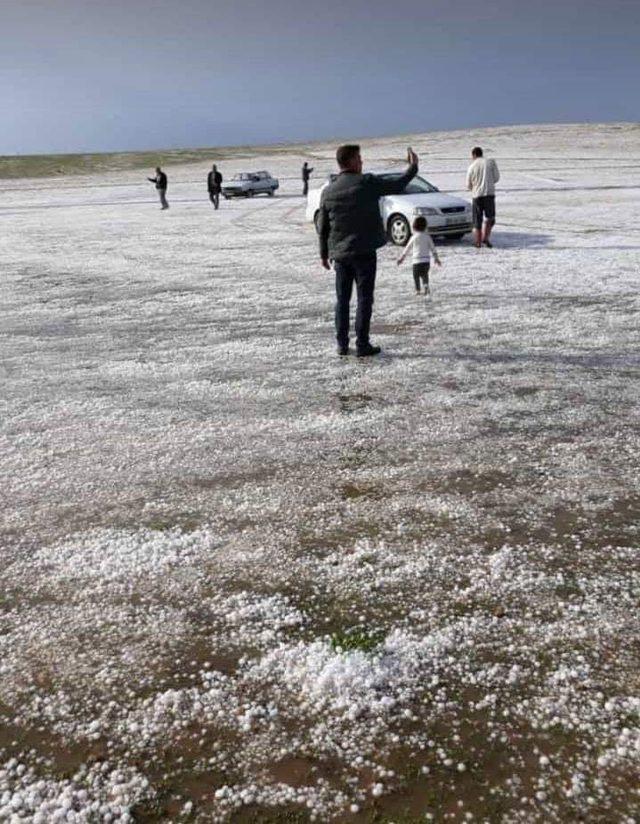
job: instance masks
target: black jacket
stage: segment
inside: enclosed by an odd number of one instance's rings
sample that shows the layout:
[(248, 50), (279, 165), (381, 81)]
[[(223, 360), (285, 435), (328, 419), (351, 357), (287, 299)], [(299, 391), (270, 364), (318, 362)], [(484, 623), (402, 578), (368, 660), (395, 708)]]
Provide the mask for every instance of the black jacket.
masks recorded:
[(208, 174), (207, 180), (208, 192), (220, 192), (223, 179), (222, 174), (218, 171), (215, 172), (211, 171)]
[(148, 178), (149, 181), (155, 184), (156, 189), (161, 190), (167, 190), (167, 175), (163, 172), (161, 172), (153, 178)]
[(418, 167), (412, 164), (404, 175), (393, 179), (374, 175), (343, 172), (323, 190), (320, 205), (318, 223), (321, 258), (335, 260), (372, 253), (386, 244), (387, 239), (380, 213), (379, 200), (383, 195), (400, 194), (417, 173)]
[(313, 168), (305, 164), (302, 168), (302, 180), (306, 182), (310, 179), (311, 173), (313, 172)]

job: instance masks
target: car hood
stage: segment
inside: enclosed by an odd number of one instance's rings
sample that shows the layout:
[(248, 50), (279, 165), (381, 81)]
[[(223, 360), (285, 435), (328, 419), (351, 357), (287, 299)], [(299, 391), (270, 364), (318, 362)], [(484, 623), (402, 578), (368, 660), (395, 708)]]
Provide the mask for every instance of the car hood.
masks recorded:
[(462, 198), (437, 192), (432, 193), (410, 194), (391, 195), (387, 197), (405, 208), (429, 207), (438, 209), (459, 206), (466, 206), (470, 204)]

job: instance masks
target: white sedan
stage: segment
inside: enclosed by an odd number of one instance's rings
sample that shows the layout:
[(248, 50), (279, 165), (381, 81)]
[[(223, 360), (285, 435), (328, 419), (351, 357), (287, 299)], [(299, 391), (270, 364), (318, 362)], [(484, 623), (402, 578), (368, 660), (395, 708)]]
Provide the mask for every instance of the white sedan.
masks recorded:
[[(380, 210), (384, 226), (391, 242), (399, 246), (405, 246), (411, 235), (411, 225), (415, 216), (422, 215), (427, 218), (429, 233), (433, 236), (446, 236), (457, 240), (472, 231), (472, 211), (470, 203), (458, 197), (442, 194), (437, 188), (420, 176), (416, 176), (408, 185), (402, 194), (384, 196), (380, 198)], [(309, 192), (307, 201), (306, 218), (317, 226), (317, 222), (322, 191), (336, 177), (332, 174), (321, 188)], [(399, 172), (387, 172), (379, 175), (384, 178), (401, 177)]]

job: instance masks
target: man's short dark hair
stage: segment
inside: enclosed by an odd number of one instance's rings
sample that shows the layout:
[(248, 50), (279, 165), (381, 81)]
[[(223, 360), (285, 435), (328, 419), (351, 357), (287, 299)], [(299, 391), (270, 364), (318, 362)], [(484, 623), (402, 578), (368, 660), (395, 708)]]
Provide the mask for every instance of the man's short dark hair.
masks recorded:
[(352, 161), (360, 152), (360, 146), (355, 144), (346, 144), (339, 147), (336, 152), (336, 160), (339, 167), (343, 169), (349, 167)]
[(472, 149), (472, 156), (476, 158), (478, 158), (483, 156), (483, 149), (477, 146)]

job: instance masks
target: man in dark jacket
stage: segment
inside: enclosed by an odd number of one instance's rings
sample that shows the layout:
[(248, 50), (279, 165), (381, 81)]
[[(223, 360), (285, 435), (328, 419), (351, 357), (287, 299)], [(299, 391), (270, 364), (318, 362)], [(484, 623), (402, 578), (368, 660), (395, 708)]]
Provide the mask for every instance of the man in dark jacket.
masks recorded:
[(155, 171), (156, 173), (155, 178), (147, 178), (150, 182), (154, 183), (159, 195), (162, 210), (168, 209), (169, 205), (166, 199), (167, 182), (167, 175), (162, 171), (160, 167), (156, 167)]
[(329, 271), (332, 261), (335, 269), (337, 300), (335, 314), (336, 333), (339, 355), (347, 355), (349, 351), (349, 306), (354, 281), (357, 289), (357, 309), (355, 322), (357, 355), (361, 357), (380, 354), (380, 347), (370, 344), (369, 333), (374, 296), (377, 259), (376, 250), (386, 244), (386, 234), (380, 214), (379, 200), (382, 196), (401, 193), (418, 172), (418, 157), (410, 148), (407, 156), (409, 167), (405, 174), (391, 178), (362, 173), (362, 162), (359, 145), (346, 145), (338, 148), (336, 156), (340, 174), (324, 190), (321, 199), (318, 222), (322, 265)]
[(303, 196), (307, 196), (308, 192), (309, 185), (309, 181), (313, 168), (309, 167), (306, 161), (303, 164), (302, 170), (303, 192), (302, 191)]
[(208, 190), (210, 199), (216, 210), (219, 208), (219, 202), (223, 178), (221, 173), (218, 170), (216, 164), (214, 164), (211, 171), (208, 173), (207, 182)]

